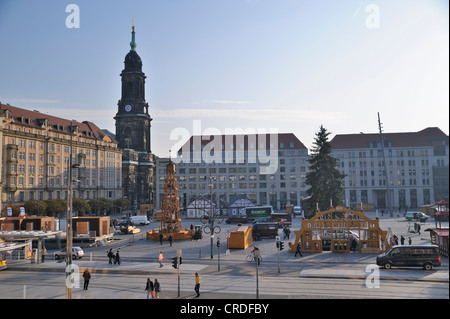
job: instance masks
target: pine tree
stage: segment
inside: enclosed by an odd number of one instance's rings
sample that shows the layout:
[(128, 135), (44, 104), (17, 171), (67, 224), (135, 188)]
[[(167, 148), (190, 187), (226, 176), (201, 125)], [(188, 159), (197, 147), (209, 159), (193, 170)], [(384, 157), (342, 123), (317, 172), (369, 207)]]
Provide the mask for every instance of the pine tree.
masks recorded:
[(305, 208), (307, 218), (312, 217), (315, 213), (317, 202), (319, 210), (323, 211), (330, 208), (330, 199), (332, 202), (333, 206), (341, 204), (343, 189), (342, 185), (344, 176), (337, 168), (338, 160), (331, 156), (331, 145), (328, 140), (329, 132), (321, 125), (314, 142), (314, 147), (311, 151), (309, 162), (309, 171), (306, 176), (306, 184), (310, 186), (306, 193), (311, 197), (304, 206)]

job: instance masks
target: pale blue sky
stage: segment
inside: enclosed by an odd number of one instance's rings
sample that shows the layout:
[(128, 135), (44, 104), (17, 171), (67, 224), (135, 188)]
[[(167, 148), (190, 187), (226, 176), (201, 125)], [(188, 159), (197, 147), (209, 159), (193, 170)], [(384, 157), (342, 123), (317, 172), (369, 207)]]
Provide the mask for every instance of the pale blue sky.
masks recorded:
[[(265, 129), (276, 128), (280, 132), (293, 132), (309, 149), (321, 124), (333, 135), (364, 132), (373, 133), (378, 131), (377, 115), (379, 111), (385, 132), (417, 131), (434, 125), (449, 134), (449, 31), (448, 1), (418, 0), (377, 1), (295, 0), (185, 0), (107, 1), (63, 0), (44, 1), (0, 0), (0, 101), (19, 107), (38, 110), (62, 117), (95, 122), (98, 126), (115, 132), (114, 118), (121, 92), (120, 76), (125, 56), (130, 48), (132, 18), (135, 18), (137, 50), (143, 61), (143, 71), (147, 74), (146, 97), (153, 118), (152, 133), (153, 152), (160, 156), (166, 156), (170, 147), (178, 141), (170, 141), (170, 133), (177, 128), (184, 128), (193, 133), (193, 120), (201, 120), (202, 130), (212, 127), (224, 132), (226, 128)], [(70, 2), (78, 5), (80, 12), (80, 28), (67, 29), (65, 8)], [(368, 28), (366, 21), (374, 11), (365, 12), (371, 3), (379, 8), (379, 28)]]

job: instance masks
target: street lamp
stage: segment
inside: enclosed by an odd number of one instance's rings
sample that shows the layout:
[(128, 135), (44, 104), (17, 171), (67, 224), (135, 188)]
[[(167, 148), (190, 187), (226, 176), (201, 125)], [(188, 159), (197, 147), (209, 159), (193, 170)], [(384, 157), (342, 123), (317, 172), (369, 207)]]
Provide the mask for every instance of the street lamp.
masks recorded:
[(213, 204), (212, 197), (212, 190), (213, 186), (212, 182), (213, 178), (210, 174), (210, 185), (209, 183), (210, 191), (210, 212), (201, 218), (201, 222), (205, 225), (207, 221), (209, 222), (209, 226), (204, 226), (204, 231), (206, 234), (210, 234), (210, 241), (211, 259), (213, 259), (213, 242), (214, 234), (218, 234), (221, 232), (221, 228), (218, 226), (214, 226), (215, 220), (218, 219), (218, 221), (219, 225), (222, 221), (220, 214), (220, 210), (219, 212), (215, 212), (214, 210), (215, 208)]
[(73, 234), (72, 223), (73, 201), (73, 185), (72, 168), (80, 168), (80, 163), (73, 164), (73, 148), (72, 150), (73, 142), (73, 120), (71, 120), (70, 131), (70, 150), (68, 179), (68, 186), (67, 184), (68, 192), (67, 211), (66, 234), (66, 285), (66, 299), (71, 299), (72, 295), (72, 254)]

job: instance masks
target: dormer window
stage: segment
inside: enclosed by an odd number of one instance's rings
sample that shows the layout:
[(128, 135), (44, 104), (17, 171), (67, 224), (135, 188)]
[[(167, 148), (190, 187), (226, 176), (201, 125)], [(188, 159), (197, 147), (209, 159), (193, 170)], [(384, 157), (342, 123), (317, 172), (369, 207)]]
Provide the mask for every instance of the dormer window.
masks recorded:
[(13, 118), (10, 111), (8, 110), (6, 110), (6, 115), (5, 113), (6, 119), (13, 119)]

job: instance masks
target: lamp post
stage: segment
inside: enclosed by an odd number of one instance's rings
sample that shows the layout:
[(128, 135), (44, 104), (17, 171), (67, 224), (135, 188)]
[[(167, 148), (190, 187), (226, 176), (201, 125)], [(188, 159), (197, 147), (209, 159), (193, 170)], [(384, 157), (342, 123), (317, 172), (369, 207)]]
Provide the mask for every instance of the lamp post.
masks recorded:
[(217, 239), (218, 255), (218, 271), (220, 271), (220, 238)]
[(66, 233), (66, 288), (66, 299), (71, 299), (72, 291), (71, 279), (72, 271), (72, 234), (72, 199), (73, 195), (72, 184), (72, 158), (73, 154), (72, 150), (73, 140), (73, 121), (71, 121), (70, 130), (70, 156), (69, 158), (67, 186), (68, 190), (67, 212)]
[(259, 299), (259, 275), (258, 271), (259, 261), (260, 257), (255, 257), (256, 271), (256, 299)]
[(214, 224), (217, 217), (219, 225), (222, 221), (220, 214), (220, 212), (218, 213), (214, 212), (214, 207), (212, 199), (212, 190), (213, 186), (212, 181), (213, 177), (211, 175), (210, 177), (210, 185), (209, 183), (210, 191), (210, 212), (201, 218), (201, 222), (206, 225), (206, 222), (209, 222), (209, 226), (204, 226), (204, 231), (206, 234), (210, 234), (210, 241), (211, 259), (213, 259), (213, 244), (214, 234), (218, 234), (221, 232), (221, 228), (218, 226), (214, 226)]

